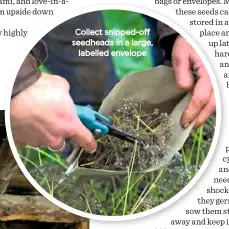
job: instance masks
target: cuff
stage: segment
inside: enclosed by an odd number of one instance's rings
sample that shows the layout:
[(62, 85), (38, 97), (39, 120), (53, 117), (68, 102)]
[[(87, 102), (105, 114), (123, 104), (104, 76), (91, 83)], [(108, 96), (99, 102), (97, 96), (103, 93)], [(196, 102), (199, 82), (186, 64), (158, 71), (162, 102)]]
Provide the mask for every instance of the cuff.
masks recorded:
[(14, 96), (29, 86), (36, 82), (39, 78), (41, 74), (41, 73), (38, 69), (37, 62), (33, 55), (32, 54), (28, 54), (28, 55), (24, 61), (17, 75), (16, 79), (14, 83), (12, 94), (12, 98)]
[(12, 94), (12, 97), (19, 93), (26, 88), (34, 83), (40, 78), (41, 74), (39, 70), (39, 65), (43, 64), (47, 58), (47, 49), (45, 44), (43, 41), (39, 41), (33, 48), (27, 56), (24, 61), (17, 75), (16, 79), (14, 83)]
[(159, 47), (163, 50), (164, 54), (164, 60), (167, 61), (171, 61), (171, 57), (172, 51), (173, 46), (176, 39), (179, 34), (173, 29), (167, 25), (161, 22), (159, 22), (158, 25), (159, 43)]

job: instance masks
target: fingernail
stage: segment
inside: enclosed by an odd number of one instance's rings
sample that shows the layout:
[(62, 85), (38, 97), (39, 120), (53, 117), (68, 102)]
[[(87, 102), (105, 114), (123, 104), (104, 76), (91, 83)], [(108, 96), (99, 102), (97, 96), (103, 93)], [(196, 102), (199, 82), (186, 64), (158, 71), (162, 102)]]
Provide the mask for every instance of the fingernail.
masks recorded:
[(189, 123), (185, 123), (183, 126), (184, 130), (185, 129), (191, 124)]
[(95, 153), (97, 149), (95, 149), (90, 152), (91, 154)]

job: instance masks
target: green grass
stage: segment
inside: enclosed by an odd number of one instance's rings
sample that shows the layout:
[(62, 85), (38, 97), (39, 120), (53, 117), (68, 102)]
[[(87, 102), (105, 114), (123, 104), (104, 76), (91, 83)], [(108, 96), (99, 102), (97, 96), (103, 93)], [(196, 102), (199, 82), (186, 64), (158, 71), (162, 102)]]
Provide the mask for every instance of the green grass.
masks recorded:
[(130, 163), (127, 176), (101, 177), (92, 178), (87, 177), (77, 180), (70, 176), (56, 191), (52, 189), (61, 177), (66, 168), (66, 162), (58, 156), (50, 152), (30, 147), (20, 151), (21, 157), (26, 167), (37, 182), (49, 193), (61, 201), (70, 206), (80, 210), (95, 214), (110, 216), (134, 214), (140, 212), (151, 209), (163, 203), (173, 197), (187, 185), (195, 175), (203, 163), (208, 153), (214, 133), (215, 119), (215, 115), (212, 115), (206, 123), (198, 129), (193, 131), (178, 154), (174, 156), (173, 160), (166, 166), (156, 171), (145, 174), (135, 174), (131, 171), (134, 158), (134, 153)]

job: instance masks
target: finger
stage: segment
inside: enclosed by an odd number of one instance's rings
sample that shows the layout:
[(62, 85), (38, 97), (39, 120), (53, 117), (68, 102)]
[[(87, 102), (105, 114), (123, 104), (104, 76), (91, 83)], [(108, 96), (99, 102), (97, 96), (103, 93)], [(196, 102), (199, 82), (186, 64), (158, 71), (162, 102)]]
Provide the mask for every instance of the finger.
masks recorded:
[(14, 143), (17, 148), (22, 148), (26, 146), (26, 144), (22, 142), (15, 140), (14, 139)]
[(48, 147), (51, 150), (55, 152), (63, 152), (65, 148), (65, 140), (61, 137), (46, 136), (46, 140), (45, 138), (44, 142)]
[(193, 75), (191, 69), (189, 57), (189, 53), (186, 48), (190, 48), (189, 46), (187, 47), (187, 42), (183, 40), (177, 39), (174, 45), (172, 55), (172, 62), (173, 68), (175, 73), (176, 81), (178, 88), (182, 90), (189, 91), (193, 89), (194, 84), (194, 80)]
[(31, 146), (34, 147), (39, 147), (43, 144), (41, 144), (37, 142), (33, 142), (30, 144), (26, 144)]
[(86, 152), (93, 153), (96, 151), (97, 147), (97, 143), (92, 134), (80, 121), (77, 117), (75, 120), (75, 124), (71, 125), (74, 127), (70, 129), (69, 136), (70, 137), (75, 141), (82, 147), (83, 147)]
[(198, 127), (202, 125), (209, 117), (215, 110), (216, 109), (216, 105), (214, 93), (212, 90), (211, 95), (209, 101), (204, 107), (201, 111), (197, 118), (195, 123), (195, 127)]
[(195, 87), (191, 98), (189, 103), (182, 116), (181, 121), (181, 125), (185, 128), (198, 116), (201, 111), (201, 110), (208, 102), (209, 101), (212, 90), (212, 86), (209, 78), (207, 78), (203, 76), (204, 77), (200, 77)]

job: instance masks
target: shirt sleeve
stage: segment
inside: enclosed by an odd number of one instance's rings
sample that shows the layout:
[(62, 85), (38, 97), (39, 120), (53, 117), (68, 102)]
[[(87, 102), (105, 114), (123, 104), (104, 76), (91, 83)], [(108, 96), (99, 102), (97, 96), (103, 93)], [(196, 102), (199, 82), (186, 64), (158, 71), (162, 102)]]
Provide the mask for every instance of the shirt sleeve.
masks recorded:
[(159, 38), (159, 47), (163, 50), (164, 54), (164, 57), (165, 61), (171, 61), (171, 59), (172, 49), (177, 36), (180, 34), (177, 32), (172, 28), (162, 22), (158, 21), (157, 27)]
[(16, 79), (14, 83), (12, 93), (12, 97), (16, 95), (26, 88), (33, 84), (34, 83), (40, 78), (41, 74), (39, 70), (39, 65), (40, 65), (46, 60), (47, 56), (47, 49), (45, 44), (43, 41), (39, 41), (33, 48), (30, 52), (26, 57), (22, 64), (16, 77)]

